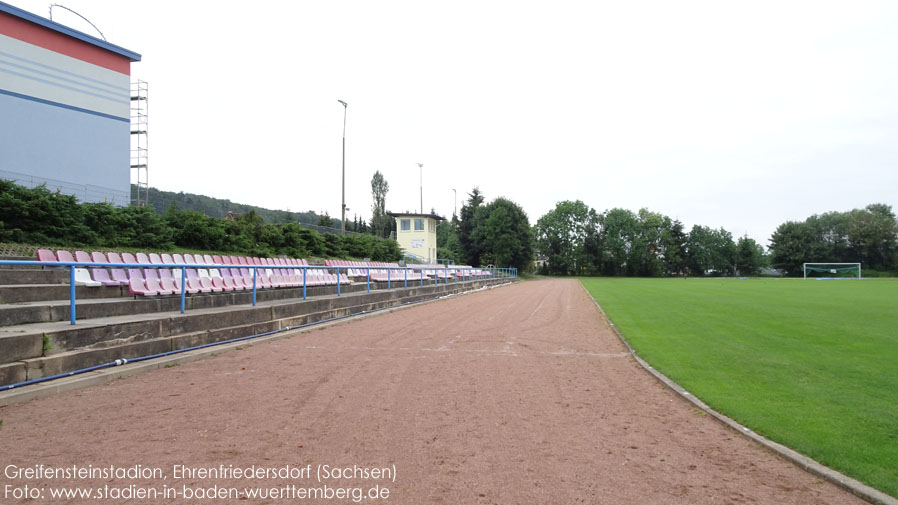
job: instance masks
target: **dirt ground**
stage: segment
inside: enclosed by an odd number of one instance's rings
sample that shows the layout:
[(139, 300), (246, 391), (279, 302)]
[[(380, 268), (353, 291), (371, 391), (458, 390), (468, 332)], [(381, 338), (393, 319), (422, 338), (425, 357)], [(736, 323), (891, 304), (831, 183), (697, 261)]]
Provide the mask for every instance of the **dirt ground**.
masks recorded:
[[(2, 503), (54, 503), (51, 489), (88, 489), (107, 498), (146, 492), (146, 499), (105, 500), (109, 503), (353, 503), (362, 501), (398, 505), (435, 504), (847, 504), (864, 502), (780, 459), (714, 421), (663, 387), (631, 359), (576, 280), (540, 280), (484, 291), (338, 325), (171, 368), (144, 373), (108, 384), (0, 409), (0, 486)], [(121, 471), (139, 465), (156, 476), (93, 475), (87, 478), (14, 475), (36, 466)], [(198, 469), (223, 467), (275, 472), (250, 479), (198, 474)], [(348, 478), (317, 479), (319, 465), (354, 470)], [(277, 488), (278, 498), (247, 497), (245, 488)], [(381, 496), (355, 500), (352, 489), (342, 500), (335, 489), (357, 488)], [(44, 493), (34, 500), (14, 499), (25, 485)], [(217, 497), (188, 500), (191, 494), (214, 492)], [(326, 493), (317, 499), (301, 499), (302, 493)], [(195, 472), (176, 474), (176, 464)], [(70, 503), (97, 503), (97, 499), (81, 499)], [(386, 479), (374, 474), (386, 467)], [(294, 473), (309, 468), (311, 475)]]

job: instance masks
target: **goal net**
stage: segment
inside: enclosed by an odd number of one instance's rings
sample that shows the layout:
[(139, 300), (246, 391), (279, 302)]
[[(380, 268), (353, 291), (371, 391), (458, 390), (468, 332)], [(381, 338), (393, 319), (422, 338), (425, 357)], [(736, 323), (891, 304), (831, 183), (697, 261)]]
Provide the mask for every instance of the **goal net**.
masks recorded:
[(815, 278), (861, 278), (861, 263), (803, 263), (803, 274), (804, 278), (812, 277)]

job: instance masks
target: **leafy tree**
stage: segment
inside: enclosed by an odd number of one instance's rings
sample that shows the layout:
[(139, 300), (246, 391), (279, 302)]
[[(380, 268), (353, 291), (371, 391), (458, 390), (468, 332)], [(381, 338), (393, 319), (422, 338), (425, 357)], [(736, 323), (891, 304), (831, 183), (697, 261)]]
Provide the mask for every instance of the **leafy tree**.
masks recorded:
[(478, 241), (482, 248), (482, 258), (484, 262), (500, 266), (509, 266), (524, 270), (530, 265), (533, 256), (532, 233), (527, 215), (519, 205), (505, 198), (498, 198), (489, 204), (481, 208), (482, 217), (475, 231)]
[(637, 235), (640, 225), (635, 214), (631, 210), (616, 208), (607, 211), (600, 217), (602, 252), (600, 263), (602, 272), (606, 275), (621, 275), (628, 274), (633, 275), (638, 267), (630, 265), (634, 239)]
[(763, 265), (765, 259), (763, 247), (752, 239), (746, 235), (740, 238), (736, 246), (736, 250), (735, 263), (737, 272), (742, 275), (757, 275)]
[(318, 221), (317, 226), (328, 228), (332, 228), (334, 224), (334, 220), (331, 218), (327, 212), (320, 216)]
[(771, 261), (774, 268), (780, 269), (787, 275), (801, 275), (803, 263), (816, 261), (823, 249), (823, 244), (816, 238), (811, 225), (805, 222), (798, 222), (790, 221), (780, 225), (774, 232), (770, 239)]
[[(559, 201), (555, 208), (540, 218), (537, 222), (535, 228), (535, 240), (536, 248), (540, 255), (546, 258), (547, 265), (546, 269), (548, 273), (565, 275), (582, 273), (590, 264), (586, 254), (587, 237), (597, 238), (596, 233), (590, 234), (590, 230), (595, 230), (595, 213), (581, 201)], [(597, 245), (596, 239), (592, 245)]]
[(665, 216), (665, 224), (661, 239), (663, 254), (664, 270), (669, 275), (679, 275), (685, 272), (686, 266), (686, 256), (685, 258), (687, 236), (684, 230), (682, 223), (678, 220), (671, 220)]
[(464, 262), (462, 251), (457, 232), (458, 220), (454, 215), (452, 221), (441, 221), (437, 226), (436, 232), (437, 236), (437, 254), (439, 258), (449, 259), (456, 262), (456, 264), (460, 264)]
[(736, 259), (736, 247), (731, 234), (722, 228), (717, 230), (704, 226), (694, 225), (686, 241), (687, 265), (693, 275), (703, 275), (712, 271), (719, 275), (729, 275), (733, 273)]
[(387, 227), (387, 220), (385, 200), (389, 187), (388, 183), (380, 172), (376, 171), (373, 176), (371, 182), (371, 187), (373, 200), (371, 221), (374, 234), (379, 237), (385, 237), (385, 231)]
[(458, 237), (465, 263), (474, 266), (479, 266), (481, 263), (482, 245), (478, 242), (475, 232), (478, 224), (478, 217), (483, 215), (477, 212), (482, 206), (484, 199), (478, 188), (476, 186), (469, 195), (469, 199), (461, 208), (459, 224), (457, 228)]

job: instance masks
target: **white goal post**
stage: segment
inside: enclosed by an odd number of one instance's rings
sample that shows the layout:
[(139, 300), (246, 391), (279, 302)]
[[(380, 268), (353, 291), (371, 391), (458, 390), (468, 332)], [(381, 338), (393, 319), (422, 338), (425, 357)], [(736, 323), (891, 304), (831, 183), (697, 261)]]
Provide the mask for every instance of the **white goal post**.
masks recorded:
[(856, 278), (861, 279), (861, 263), (803, 263), (803, 277), (806, 279), (809, 273), (813, 275), (815, 273), (838, 274), (852, 272), (856, 272)]

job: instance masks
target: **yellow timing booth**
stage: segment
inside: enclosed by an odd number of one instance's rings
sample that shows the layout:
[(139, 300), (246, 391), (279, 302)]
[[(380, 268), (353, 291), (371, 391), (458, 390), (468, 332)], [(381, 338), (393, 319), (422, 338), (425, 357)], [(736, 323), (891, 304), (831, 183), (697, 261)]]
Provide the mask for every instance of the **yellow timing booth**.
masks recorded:
[(388, 212), (387, 214), (396, 219), (396, 239), (404, 254), (413, 255), (419, 257), (421, 261), (427, 264), (435, 264), (437, 260), (437, 246), (436, 229), (439, 222), (446, 219), (435, 214), (405, 213), (396, 213)]

